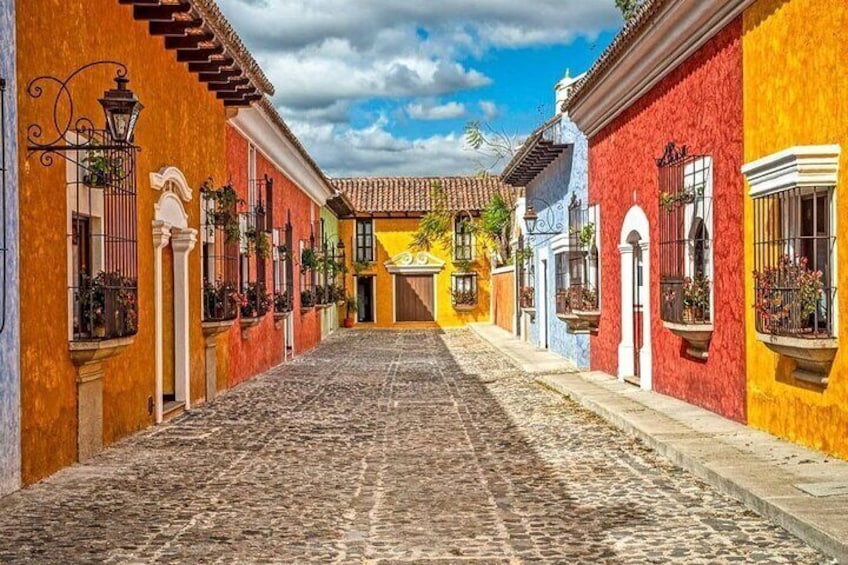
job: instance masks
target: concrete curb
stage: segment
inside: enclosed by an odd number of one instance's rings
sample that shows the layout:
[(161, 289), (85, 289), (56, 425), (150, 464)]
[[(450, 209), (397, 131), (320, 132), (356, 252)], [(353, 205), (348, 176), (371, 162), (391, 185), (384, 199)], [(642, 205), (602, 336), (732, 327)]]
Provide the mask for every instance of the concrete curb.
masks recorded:
[[(797, 508), (792, 508), (793, 497), (775, 496), (769, 500), (738, 480), (738, 470), (751, 468), (742, 458), (734, 466), (710, 465), (690, 449), (685, 448), (685, 433), (669, 434), (667, 439), (650, 430), (648, 426), (637, 421), (633, 414), (651, 409), (637, 400), (627, 400), (634, 405), (630, 411), (615, 411), (603, 402), (593, 399), (592, 395), (580, 390), (583, 386), (568, 386), (567, 380), (577, 380), (598, 388), (599, 392), (604, 391), (583, 374), (574, 374), (566, 376), (541, 376), (536, 378), (537, 383), (569, 398), (581, 406), (593, 412), (624, 432), (636, 437), (679, 467), (697, 476), (718, 490), (740, 501), (753, 510), (777, 524), (809, 544), (835, 558), (841, 563), (848, 563), (848, 541), (835, 532), (823, 530), (804, 518)], [(671, 424), (673, 420), (660, 413), (654, 413), (655, 420), (666, 418)], [(690, 429), (691, 438), (703, 437), (703, 433)], [(834, 522), (842, 521), (843, 516), (831, 516)], [(848, 508), (841, 514), (848, 515)], [(617, 394), (607, 390), (606, 394)]]

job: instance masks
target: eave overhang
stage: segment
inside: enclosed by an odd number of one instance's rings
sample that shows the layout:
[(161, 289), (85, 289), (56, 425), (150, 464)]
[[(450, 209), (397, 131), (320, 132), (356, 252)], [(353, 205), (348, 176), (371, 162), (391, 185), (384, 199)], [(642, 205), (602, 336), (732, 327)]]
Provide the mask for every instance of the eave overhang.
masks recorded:
[(648, 0), (633, 19), (617, 37), (575, 88), (563, 107), (582, 132), (591, 138), (647, 93), (671, 72), (690, 57), (743, 12), (755, 0), (699, 0), (695, 2), (683, 2), (676, 0)]
[(244, 107), (262, 99), (264, 95), (273, 95), (274, 87), (270, 82), (213, 0), (118, 0), (119, 4), (132, 6), (134, 19), (147, 22), (150, 35), (163, 37), (165, 49), (176, 51), (176, 60), (187, 64), (189, 72), (196, 74), (198, 78), (225, 106)]
[(563, 154), (571, 149), (573, 145), (560, 143), (558, 127), (562, 116), (557, 116), (553, 121), (549, 122), (534, 132), (525, 142), (501, 174), (501, 179), (506, 183), (514, 187), (524, 187), (534, 180), (540, 173)]

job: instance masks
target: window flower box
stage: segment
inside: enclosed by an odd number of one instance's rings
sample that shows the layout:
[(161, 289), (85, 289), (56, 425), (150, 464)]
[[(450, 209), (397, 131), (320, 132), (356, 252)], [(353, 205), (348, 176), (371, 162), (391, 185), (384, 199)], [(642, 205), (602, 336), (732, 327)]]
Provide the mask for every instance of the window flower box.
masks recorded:
[(688, 345), (686, 353), (692, 357), (703, 360), (707, 360), (709, 346), (714, 329), (713, 323), (679, 323), (664, 321), (664, 326), (675, 335), (685, 340)]
[(838, 339), (829, 337), (813, 337), (805, 338), (764, 334), (757, 332), (757, 338), (775, 353), (789, 358), (796, 362), (796, 367), (792, 374), (795, 379), (824, 387), (828, 385), (828, 376), (838, 348)]

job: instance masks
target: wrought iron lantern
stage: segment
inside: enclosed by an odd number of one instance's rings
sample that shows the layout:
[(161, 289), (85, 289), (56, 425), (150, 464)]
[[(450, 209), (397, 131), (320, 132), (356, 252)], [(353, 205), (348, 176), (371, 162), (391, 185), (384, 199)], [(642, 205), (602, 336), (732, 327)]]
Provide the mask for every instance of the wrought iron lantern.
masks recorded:
[(535, 211), (532, 205), (528, 205), (525, 213), (523, 218), (526, 225), (529, 233), (534, 234), (536, 231), (538, 219), (538, 215)]
[(132, 142), (137, 119), (143, 107), (132, 91), (127, 88), (129, 80), (124, 76), (119, 75), (114, 79), (117, 87), (104, 92), (104, 96), (99, 101), (103, 108), (106, 120), (107, 127), (114, 141), (122, 143)]

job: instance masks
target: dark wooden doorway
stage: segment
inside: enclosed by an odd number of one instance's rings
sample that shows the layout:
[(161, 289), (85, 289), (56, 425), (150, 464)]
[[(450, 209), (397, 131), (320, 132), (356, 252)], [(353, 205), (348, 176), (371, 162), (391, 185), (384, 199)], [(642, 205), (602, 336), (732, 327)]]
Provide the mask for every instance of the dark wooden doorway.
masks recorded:
[(411, 322), (434, 321), (434, 277), (430, 275), (395, 275), (395, 294), (396, 314), (395, 318), (397, 322)]
[(357, 321), (364, 323), (374, 322), (374, 277), (357, 277)]

